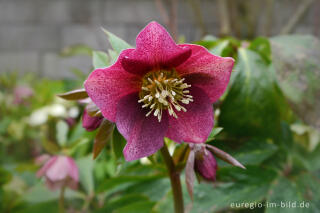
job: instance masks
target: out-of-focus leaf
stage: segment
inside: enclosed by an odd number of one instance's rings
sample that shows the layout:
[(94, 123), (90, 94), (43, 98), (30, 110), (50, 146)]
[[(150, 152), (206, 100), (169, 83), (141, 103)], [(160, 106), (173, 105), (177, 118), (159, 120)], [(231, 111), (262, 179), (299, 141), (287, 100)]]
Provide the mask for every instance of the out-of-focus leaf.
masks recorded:
[(130, 48), (132, 48), (131, 45), (130, 45), (125, 41), (118, 37), (112, 33), (103, 28), (102, 27), (103, 32), (108, 36), (108, 39), (113, 49), (119, 54), (122, 50)]
[(101, 184), (98, 189), (98, 192), (101, 192), (106, 191), (118, 186), (119, 185), (127, 183), (144, 182), (150, 180), (156, 180), (164, 177), (159, 175), (157, 176), (118, 176), (114, 178), (111, 178), (107, 179), (102, 183)]
[(116, 158), (118, 159), (123, 158), (123, 150), (126, 143), (126, 142), (125, 138), (121, 135), (117, 129), (115, 128), (113, 132), (112, 141), (112, 148)]
[(225, 131), (238, 136), (269, 136), (276, 135), (279, 128), (281, 119), (285, 117), (287, 110), (285, 102), (272, 73), (272, 66), (267, 66), (258, 54), (250, 50), (239, 48), (239, 57), (237, 69), (236, 69), (233, 83), (229, 92), (221, 107), (221, 113), (219, 117), (219, 125), (223, 127)]
[[(233, 148), (229, 150), (232, 155), (236, 159), (244, 165), (257, 165), (261, 163), (265, 160), (272, 156), (278, 149), (276, 145), (271, 142), (267, 141), (263, 139), (253, 139), (248, 141), (240, 147), (238, 148)], [(222, 164), (220, 164), (220, 166), (225, 166)]]
[[(288, 179), (284, 177), (281, 177), (275, 181), (270, 191), (270, 193), (267, 200), (268, 203), (274, 205), (275, 203), (278, 207), (266, 208), (266, 212), (269, 213), (283, 213), (289, 212), (287, 213), (298, 212), (315, 212), (308, 208), (300, 208), (299, 204), (306, 200), (303, 197), (296, 184), (292, 182)], [(292, 208), (281, 206), (281, 204), (284, 205), (289, 203), (287, 202), (291, 202), (291, 204), (295, 202), (297, 206), (295, 207), (297, 208), (290, 207)]]
[(304, 122), (320, 130), (320, 72), (320, 41), (316, 38), (312, 36), (300, 35), (286, 35), (282, 36), (277, 36), (270, 39), (272, 50), (272, 59), (276, 69), (276, 75), (280, 86), (291, 105), (293, 110), (297, 113)]
[(125, 194), (132, 193), (137, 193), (142, 194), (148, 197), (150, 200), (155, 201), (159, 201), (170, 189), (170, 182), (167, 176), (161, 175), (157, 176), (149, 176), (149, 178), (142, 181), (135, 182), (134, 184), (128, 186), (124, 191)]
[(294, 165), (298, 165), (300, 167), (304, 168), (309, 171), (312, 172), (320, 171), (320, 154), (319, 156), (320, 150), (320, 145), (317, 146), (312, 152), (308, 151), (299, 144), (295, 144), (294, 148), (290, 153), (294, 161), (293, 160)]
[(96, 211), (95, 212), (95, 213), (99, 213), (112, 212), (115, 210), (116, 210), (125, 206), (131, 205), (134, 203), (141, 202), (145, 202), (150, 200), (147, 197), (140, 194), (127, 194), (129, 195), (125, 195), (118, 197), (114, 198), (116, 199), (111, 199), (111, 200), (105, 203), (104, 207)]
[(320, 196), (317, 195), (320, 195), (320, 179), (307, 173), (304, 173), (300, 175), (299, 176), (295, 182), (300, 193), (303, 197), (303, 201), (311, 203), (310, 204), (310, 206), (308, 210), (313, 213), (314, 212), (320, 212)]
[(109, 59), (108, 55), (104, 52), (100, 51), (93, 51), (93, 65), (94, 69), (103, 68), (108, 67), (109, 65)]
[(5, 184), (11, 180), (12, 176), (9, 172), (4, 169), (0, 167), (0, 187)]
[(127, 212), (134, 213), (150, 213), (152, 209), (155, 204), (155, 202), (149, 201), (143, 201), (141, 202), (136, 202), (129, 205), (125, 205), (125, 206), (114, 211), (114, 213), (129, 213)]
[(114, 64), (115, 63), (117, 59), (119, 54), (115, 51), (111, 49), (109, 49), (108, 52), (108, 54), (110, 58), (110, 64)]
[(232, 165), (240, 168), (245, 169), (245, 167), (233, 157), (227, 153), (219, 149), (218, 148), (211, 145), (207, 144), (207, 148), (213, 152), (213, 154), (222, 160), (226, 162), (231, 164)]
[(86, 156), (88, 157), (81, 158), (76, 160), (76, 163), (79, 169), (80, 182), (81, 184), (87, 192), (89, 194), (93, 193), (94, 191), (94, 182), (93, 173), (94, 161), (91, 156)]
[(187, 188), (187, 190), (192, 201), (193, 199), (193, 190), (195, 178), (194, 166), (195, 160), (195, 154), (193, 150), (191, 151), (190, 151), (188, 159), (186, 164), (185, 171), (185, 180)]
[(75, 90), (72, 91), (68, 92), (67, 92), (63, 94), (59, 94), (56, 96), (58, 96), (66, 100), (79, 100), (84, 99), (88, 97), (88, 95), (85, 89), (79, 89)]
[(52, 201), (48, 202), (43, 202), (35, 204), (28, 205), (26, 206), (22, 209), (16, 212), (19, 213), (40, 213), (44, 212), (49, 213), (57, 213), (59, 211), (58, 206), (59, 206), (57, 201)]
[(66, 145), (67, 141), (67, 136), (69, 128), (68, 124), (66, 122), (62, 121), (58, 121), (56, 125), (56, 138), (60, 146), (63, 147)]
[(114, 124), (104, 119), (100, 126), (98, 131), (96, 135), (93, 147), (93, 158), (95, 159), (100, 153), (110, 139), (112, 135), (113, 127), (114, 129)]
[(194, 42), (196, 44), (203, 46), (208, 49), (210, 49), (215, 46), (218, 39), (217, 37), (210, 35), (206, 35), (208, 36), (205, 36), (202, 40)]
[(92, 48), (89, 47), (89, 46), (81, 44), (76, 44), (78, 45), (74, 45), (63, 48), (63, 49), (60, 54), (64, 57), (69, 57), (79, 55), (86, 55), (91, 56), (92, 52)]
[(215, 137), (217, 135), (224, 129), (220, 127), (216, 127), (214, 128), (213, 128), (207, 140), (207, 142), (213, 140)]
[[(37, 203), (48, 202), (53, 200), (57, 200), (59, 196), (59, 190), (53, 191), (49, 190), (43, 183), (38, 183), (40, 184), (35, 185), (31, 188), (24, 194), (23, 199), (29, 203)], [(72, 190), (67, 189), (65, 193), (65, 197), (68, 198), (72, 198), (81, 197), (81, 195), (76, 192)]]
[(222, 54), (225, 48), (229, 45), (229, 41), (227, 40), (225, 40), (215, 46), (214, 48), (210, 50), (211, 53), (215, 55), (222, 56)]
[(263, 37), (258, 37), (250, 43), (249, 48), (249, 49), (254, 51), (258, 53), (267, 64), (271, 63), (271, 49), (270, 44), (268, 39)]
[(54, 154), (60, 150), (59, 146), (55, 143), (46, 139), (47, 138), (43, 138), (42, 143), (43, 148), (49, 153)]
[(318, 130), (314, 128), (313, 127), (302, 124), (301, 124), (295, 123), (297, 124), (293, 124), (290, 126), (291, 130), (295, 133), (295, 141), (296, 141), (310, 151), (312, 151), (317, 147), (320, 142), (320, 131), (316, 131)]

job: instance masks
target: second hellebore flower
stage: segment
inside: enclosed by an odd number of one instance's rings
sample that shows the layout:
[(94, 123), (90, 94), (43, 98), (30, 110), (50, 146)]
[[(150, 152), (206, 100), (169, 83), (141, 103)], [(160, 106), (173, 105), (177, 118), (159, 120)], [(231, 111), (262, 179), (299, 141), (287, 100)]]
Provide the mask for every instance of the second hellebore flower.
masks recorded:
[(37, 173), (37, 176), (40, 177), (44, 176), (46, 180), (46, 183), (49, 189), (53, 190), (58, 189), (64, 186), (67, 186), (72, 189), (76, 189), (78, 184), (79, 179), (79, 175), (78, 168), (73, 159), (69, 157), (63, 156), (52, 156)]
[(163, 146), (163, 138), (167, 137), (177, 142), (204, 143), (210, 133), (214, 123), (212, 103), (218, 100), (227, 87), (234, 62), (232, 58), (215, 56), (210, 53), (202, 46), (190, 44), (176, 44), (166, 30), (159, 23), (151, 22), (140, 32), (136, 39), (136, 48), (122, 51), (116, 63), (107, 68), (94, 70), (85, 82), (84, 86), (89, 96), (101, 111), (102, 115), (111, 122), (115, 122), (119, 131), (128, 140), (124, 152), (125, 159), (129, 161), (144, 157), (154, 153)]

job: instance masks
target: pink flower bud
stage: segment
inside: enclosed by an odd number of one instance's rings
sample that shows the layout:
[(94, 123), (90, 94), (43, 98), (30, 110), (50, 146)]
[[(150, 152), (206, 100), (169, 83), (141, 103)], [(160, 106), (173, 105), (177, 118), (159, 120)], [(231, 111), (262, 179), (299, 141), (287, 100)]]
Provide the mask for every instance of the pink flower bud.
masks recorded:
[(196, 152), (195, 161), (195, 169), (204, 179), (212, 181), (215, 181), (216, 178), (217, 164), (216, 160), (211, 152), (205, 149), (202, 149)]
[(24, 86), (19, 86), (15, 88), (13, 94), (14, 92), (14, 104), (27, 104), (26, 99), (33, 95), (33, 91), (30, 87)]
[(35, 164), (40, 166), (41, 165), (45, 164), (50, 158), (50, 155), (46, 154), (42, 154), (42, 155), (37, 156), (34, 161), (35, 161)]
[(93, 131), (97, 129), (100, 125), (103, 119), (103, 116), (98, 116), (94, 117), (90, 116), (87, 112), (87, 110), (84, 110), (82, 121), (82, 125), (84, 129), (85, 128), (88, 131)]
[(63, 156), (52, 156), (46, 163), (37, 173), (37, 177), (42, 177), (44, 176), (46, 180), (46, 183), (49, 189), (54, 190), (58, 189), (64, 186), (68, 186), (72, 189), (77, 189), (77, 187), (79, 179), (79, 175), (78, 168), (73, 159), (69, 157)]

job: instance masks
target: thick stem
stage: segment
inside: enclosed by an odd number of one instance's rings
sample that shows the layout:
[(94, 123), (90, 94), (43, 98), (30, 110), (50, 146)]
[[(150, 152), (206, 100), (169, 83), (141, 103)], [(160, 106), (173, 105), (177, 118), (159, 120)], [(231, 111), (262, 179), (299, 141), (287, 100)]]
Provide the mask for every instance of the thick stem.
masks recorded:
[(63, 213), (65, 212), (64, 205), (64, 198), (65, 190), (66, 186), (64, 185), (63, 185), (60, 190), (59, 203), (59, 213)]
[(169, 174), (171, 185), (172, 190), (173, 194), (174, 204), (175, 213), (183, 213), (184, 211), (184, 207), (182, 190), (179, 171), (177, 171), (172, 158), (169, 153), (169, 152), (165, 143), (164, 142), (164, 146), (160, 150), (165, 163)]

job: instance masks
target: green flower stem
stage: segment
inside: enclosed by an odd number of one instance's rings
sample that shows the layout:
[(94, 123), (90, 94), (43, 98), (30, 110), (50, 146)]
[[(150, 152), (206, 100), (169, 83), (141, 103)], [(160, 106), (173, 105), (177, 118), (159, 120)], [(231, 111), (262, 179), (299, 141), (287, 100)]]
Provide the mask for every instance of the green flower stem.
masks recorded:
[(170, 155), (170, 154), (165, 143), (164, 142), (164, 146), (160, 150), (165, 163), (169, 174), (171, 185), (173, 196), (174, 201), (174, 205), (175, 213), (183, 213), (184, 211), (184, 207), (182, 190), (179, 171), (177, 171), (172, 158)]
[(63, 213), (65, 212), (64, 205), (64, 200), (65, 188), (66, 188), (65, 184), (61, 187), (60, 191), (59, 202), (59, 213)]

